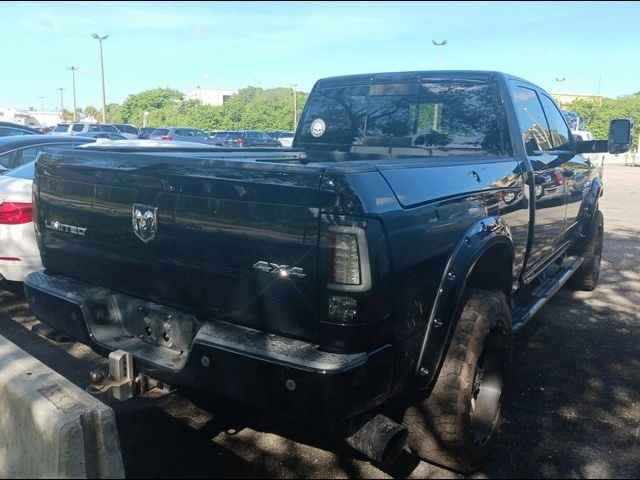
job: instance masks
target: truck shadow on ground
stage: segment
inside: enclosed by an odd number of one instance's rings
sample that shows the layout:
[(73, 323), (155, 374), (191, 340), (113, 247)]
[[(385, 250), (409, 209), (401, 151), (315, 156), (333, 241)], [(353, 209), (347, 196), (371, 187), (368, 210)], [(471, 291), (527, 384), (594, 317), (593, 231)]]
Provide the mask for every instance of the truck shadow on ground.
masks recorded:
[[(507, 420), (502, 429), (502, 436), (492, 458), (482, 471), (490, 477), (518, 476), (529, 477), (638, 477), (640, 473), (640, 412), (637, 407), (640, 400), (640, 332), (638, 328), (640, 297), (640, 243), (636, 240), (640, 232), (630, 229), (617, 229), (614, 233), (608, 232), (606, 236), (601, 280), (598, 288), (592, 293), (563, 290), (516, 336), (510, 397), (506, 404)], [(615, 266), (606, 260), (615, 249)]]

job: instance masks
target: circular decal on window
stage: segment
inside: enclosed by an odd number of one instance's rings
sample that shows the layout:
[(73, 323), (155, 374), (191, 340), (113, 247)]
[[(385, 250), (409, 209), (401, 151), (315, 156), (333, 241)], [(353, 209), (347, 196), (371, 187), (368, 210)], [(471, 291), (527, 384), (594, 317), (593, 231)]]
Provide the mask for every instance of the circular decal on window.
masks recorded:
[(317, 138), (320, 137), (324, 134), (326, 129), (326, 125), (323, 119), (319, 118), (313, 121), (311, 125), (311, 135)]

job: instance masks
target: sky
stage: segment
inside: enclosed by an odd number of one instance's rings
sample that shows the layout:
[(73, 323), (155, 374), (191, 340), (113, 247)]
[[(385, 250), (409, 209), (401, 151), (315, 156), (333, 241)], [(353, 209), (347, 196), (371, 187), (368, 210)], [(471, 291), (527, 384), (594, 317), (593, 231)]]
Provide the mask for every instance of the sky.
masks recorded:
[[(90, 34), (110, 35), (103, 43), (107, 103), (121, 103), (131, 94), (158, 87), (171, 87), (185, 92), (197, 88), (239, 89), (250, 85), (266, 88), (296, 84), (299, 91), (309, 91), (318, 78), (348, 74), (415, 70), (450, 69), (503, 71), (530, 80), (551, 92), (596, 93), (612, 97), (640, 92), (640, 57), (637, 53), (640, 24), (640, 2), (583, 1), (529, 2), (165, 2), (0, 2), (0, 41), (2, 56), (0, 71), (0, 104), (14, 107), (53, 110), (60, 108), (60, 88), (64, 88), (64, 107), (71, 107), (72, 78), (67, 66), (76, 66), (77, 107), (101, 106), (99, 43)], [(448, 42), (436, 47), (431, 41)]]

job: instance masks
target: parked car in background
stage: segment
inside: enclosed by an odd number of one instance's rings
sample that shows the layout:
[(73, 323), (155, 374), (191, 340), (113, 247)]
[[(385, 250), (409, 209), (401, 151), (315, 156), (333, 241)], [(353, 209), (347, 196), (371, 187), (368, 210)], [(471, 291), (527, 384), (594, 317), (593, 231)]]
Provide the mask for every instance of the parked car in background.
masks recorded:
[(223, 140), (223, 146), (228, 147), (281, 147), (280, 142), (270, 137), (267, 133), (259, 131), (238, 131), (234, 132), (230, 132)]
[(138, 139), (149, 139), (150, 134), (155, 130), (156, 130), (156, 127), (143, 127), (139, 129), (138, 134)]
[[(112, 140), (127, 140), (131, 139), (123, 134), (119, 133), (105, 132), (101, 131), (91, 132), (83, 133), (82, 136), (86, 138), (96, 138), (94, 139), (104, 138)], [(137, 137), (132, 138), (137, 140)]]
[(281, 146), (284, 147), (290, 148), (292, 145), (294, 134), (293, 132), (282, 132), (279, 136), (275, 138), (279, 143), (280, 141)]
[(46, 146), (56, 145), (60, 144), (75, 145), (92, 142), (92, 139), (81, 137), (56, 137), (49, 135), (25, 135), (21, 136), (10, 136), (0, 138), (0, 175), (31, 161), (34, 161), (38, 153)]
[(116, 127), (110, 124), (104, 124), (84, 122), (79, 122), (75, 123), (61, 123), (57, 125), (51, 133), (54, 135), (80, 135), (91, 132), (105, 132), (117, 134), (121, 133)]
[(226, 137), (229, 132), (227, 131), (214, 131), (210, 132), (210, 142), (217, 146), (223, 146), (223, 142), (225, 137)]
[(202, 143), (211, 144), (209, 137), (204, 131), (199, 129), (186, 127), (178, 128), (172, 127), (170, 128), (160, 128), (156, 129), (150, 134), (149, 139), (156, 140), (162, 140), (173, 141), (171, 140)]
[(0, 210), (0, 237), (2, 241), (0, 251), (0, 280), (22, 281), (26, 275), (38, 269), (42, 268), (32, 220), (32, 188), (35, 160), (39, 152), (47, 146), (58, 145), (72, 146), (92, 142), (92, 140), (78, 137), (56, 137), (40, 135), (3, 137), (0, 141), (0, 174)]
[(0, 236), (3, 240), (0, 256), (0, 280), (22, 281), (26, 275), (42, 267), (34, 230), (32, 211), (32, 188), (34, 169), (34, 163), (30, 162), (0, 177)]
[(33, 128), (11, 122), (0, 121), (0, 137), (8, 136), (21, 135), (29, 135), (38, 134), (39, 132)]
[(133, 125), (129, 124), (113, 124), (125, 138), (130, 139), (135, 139), (139, 138), (139, 132), (138, 128)]
[(56, 126), (51, 129), (48, 133), (55, 136), (62, 135), (68, 135), (68, 131), (71, 124), (69, 123), (58, 123)]

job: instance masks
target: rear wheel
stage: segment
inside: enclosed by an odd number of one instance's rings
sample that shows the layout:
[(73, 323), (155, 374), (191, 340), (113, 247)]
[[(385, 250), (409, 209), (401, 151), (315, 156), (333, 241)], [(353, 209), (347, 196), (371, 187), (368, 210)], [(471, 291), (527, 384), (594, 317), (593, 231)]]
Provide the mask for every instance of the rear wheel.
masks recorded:
[(455, 333), (433, 390), (429, 396), (419, 400), (405, 411), (403, 422), (409, 431), (409, 446), (423, 459), (462, 472), (473, 472), (490, 452), (495, 441), (502, 417), (503, 394), (507, 380), (511, 355), (511, 314), (503, 293), (471, 289), (460, 317)]
[(575, 290), (592, 291), (597, 287), (600, 275), (603, 243), (604, 221), (602, 212), (598, 209), (592, 221), (590, 229), (587, 235), (586, 242), (579, 253), (584, 257), (583, 263), (567, 283), (568, 287)]

